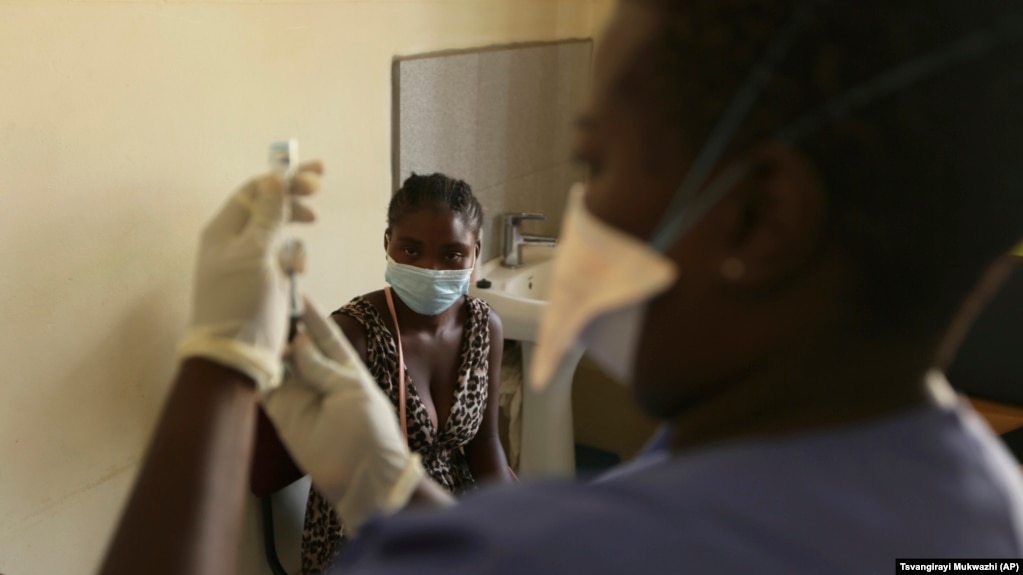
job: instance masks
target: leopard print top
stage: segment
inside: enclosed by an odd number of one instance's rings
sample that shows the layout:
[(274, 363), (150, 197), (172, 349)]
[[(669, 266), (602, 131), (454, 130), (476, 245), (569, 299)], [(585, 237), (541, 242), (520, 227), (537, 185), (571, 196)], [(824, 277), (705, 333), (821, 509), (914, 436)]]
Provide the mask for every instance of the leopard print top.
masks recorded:
[[(453, 493), (458, 494), (474, 488), (475, 483), (462, 450), (476, 435), (482, 421), (488, 396), (490, 339), (489, 324), (490, 307), (483, 300), (466, 295), (467, 318), (463, 336), (453, 402), (450, 415), (441, 429), (437, 431), (406, 370), (406, 406), (409, 447), (420, 454), (424, 468), (433, 480)], [(398, 360), (396, 343), (382, 316), (373, 305), (362, 297), (357, 297), (334, 313), (352, 317), (366, 333), (366, 366), (398, 410), (399, 381), (397, 375)], [(341, 520), (326, 499), (314, 487), (309, 490), (302, 541), (302, 574), (318, 575), (324, 572), (343, 544)]]

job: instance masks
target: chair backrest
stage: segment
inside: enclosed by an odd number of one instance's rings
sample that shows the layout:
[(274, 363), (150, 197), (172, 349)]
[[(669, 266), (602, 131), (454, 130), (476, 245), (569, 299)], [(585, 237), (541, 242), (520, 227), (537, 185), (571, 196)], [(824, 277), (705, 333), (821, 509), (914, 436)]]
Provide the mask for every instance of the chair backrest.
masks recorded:
[(273, 425), (261, 407), (258, 409), (255, 445), (250, 470), (250, 488), (253, 494), (259, 497), (268, 497), (304, 476), (304, 472), (297, 466), (280, 440)]
[(275, 537), (272, 499), (272, 495), (301, 478), (304, 474), (295, 463), (281, 441), (272, 423), (260, 406), (257, 415), (256, 437), (250, 471), (250, 489), (254, 495), (260, 498), (264, 553), (268, 565), (273, 575), (288, 575), (278, 556)]

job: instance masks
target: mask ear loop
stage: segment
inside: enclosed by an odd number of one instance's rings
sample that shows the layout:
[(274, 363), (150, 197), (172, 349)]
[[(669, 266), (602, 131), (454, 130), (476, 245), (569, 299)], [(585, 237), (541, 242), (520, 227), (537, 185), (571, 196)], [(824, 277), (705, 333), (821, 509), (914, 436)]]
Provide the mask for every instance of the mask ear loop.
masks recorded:
[[(729, 144), (772, 77), (775, 69), (785, 57), (799, 33), (813, 21), (812, 1), (805, 1), (797, 7), (790, 20), (767, 47), (765, 56), (751, 71), (707, 139), (669, 204), (662, 219), (656, 227), (650, 241), (651, 247), (661, 253), (665, 253), (697, 220), (689, 214), (695, 210), (704, 214), (731, 189), (716, 183), (717, 194), (704, 193), (697, 201), (693, 199), (707, 180)], [(725, 179), (737, 184), (746, 168), (740, 166), (719, 176), (717, 180)]]
[(749, 168), (747, 162), (737, 162), (730, 165), (718, 175), (697, 199), (674, 215), (667, 228), (659, 233), (652, 242), (652, 247), (661, 253), (665, 253), (679, 237), (704, 217), (716, 204), (733, 190), (747, 175)]
[(408, 440), (407, 427), (406, 404), (406, 391), (407, 387), (405, 379), (406, 366), (403, 357), (403, 352), (400, 335), (400, 329), (390, 287), (384, 289), (386, 300), (395, 329), (394, 338), (396, 344), (398, 355), (399, 400), (399, 420), (403, 436)]

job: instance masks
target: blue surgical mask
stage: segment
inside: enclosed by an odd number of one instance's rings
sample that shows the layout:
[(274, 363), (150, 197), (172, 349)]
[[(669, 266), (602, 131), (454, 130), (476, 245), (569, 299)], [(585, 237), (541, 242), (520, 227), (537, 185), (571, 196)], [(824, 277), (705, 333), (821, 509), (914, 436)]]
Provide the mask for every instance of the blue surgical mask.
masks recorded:
[(385, 280), (394, 290), (402, 301), (418, 314), (429, 316), (435, 316), (450, 308), (457, 300), (468, 292), (469, 284), (473, 269), (473, 265), (466, 269), (454, 270), (432, 270), (399, 263), (388, 256)]

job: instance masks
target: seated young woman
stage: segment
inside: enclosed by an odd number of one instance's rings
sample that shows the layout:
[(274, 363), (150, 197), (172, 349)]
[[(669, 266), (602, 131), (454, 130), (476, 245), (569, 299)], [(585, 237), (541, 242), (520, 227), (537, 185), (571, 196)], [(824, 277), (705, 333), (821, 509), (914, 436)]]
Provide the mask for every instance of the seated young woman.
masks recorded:
[[(457, 495), (471, 489), (480, 481), (509, 481), (511, 477), (498, 433), (498, 392), (503, 338), (500, 318), (484, 301), (467, 294), (472, 271), (480, 255), (480, 234), (483, 219), (482, 208), (468, 184), (441, 174), (410, 176), (392, 199), (388, 211), (384, 242), (387, 261), (385, 280), (389, 287), (355, 298), (331, 315), (400, 413), (399, 349), (404, 360), (405, 422), (410, 449), (420, 454), (425, 469), (436, 482)], [(307, 575), (323, 573), (343, 544), (343, 520), (313, 486), (309, 493), (302, 544), (302, 570)], [(393, 318), (387, 292), (393, 305)]]

